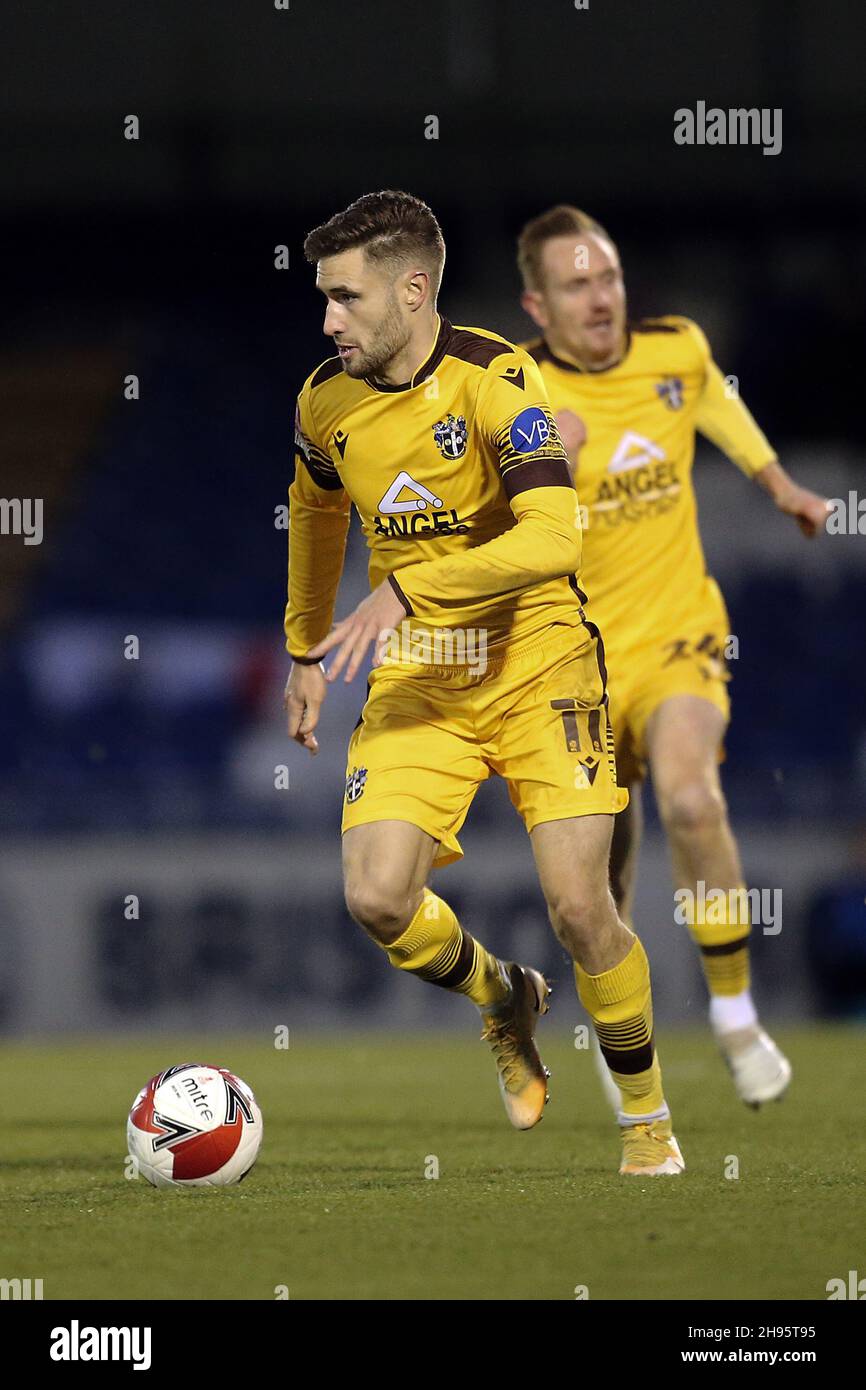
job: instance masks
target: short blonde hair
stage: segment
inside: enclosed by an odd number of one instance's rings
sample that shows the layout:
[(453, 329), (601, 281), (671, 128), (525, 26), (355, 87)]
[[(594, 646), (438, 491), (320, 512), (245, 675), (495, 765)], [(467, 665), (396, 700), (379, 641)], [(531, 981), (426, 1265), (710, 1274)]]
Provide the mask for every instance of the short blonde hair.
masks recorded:
[(603, 226), (588, 214), (580, 209), (570, 205), (560, 204), (544, 212), (527, 223), (519, 234), (517, 245), (517, 260), (525, 289), (535, 291), (542, 289), (541, 262), (543, 247), (549, 240), (565, 236), (593, 233), (614, 244)]

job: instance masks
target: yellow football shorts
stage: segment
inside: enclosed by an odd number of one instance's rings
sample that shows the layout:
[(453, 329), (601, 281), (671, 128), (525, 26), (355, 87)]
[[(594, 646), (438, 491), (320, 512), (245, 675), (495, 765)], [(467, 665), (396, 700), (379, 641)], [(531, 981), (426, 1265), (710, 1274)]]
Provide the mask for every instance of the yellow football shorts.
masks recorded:
[[(668, 698), (679, 695), (694, 695), (710, 701), (723, 713), (727, 725), (730, 717), (730, 702), (727, 687), (730, 680), (725, 655), (729, 634), (727, 615), (724, 611), (721, 622), (717, 611), (701, 613), (655, 640), (632, 648), (609, 644), (607, 659), (611, 722), (614, 729), (617, 765), (621, 782), (625, 785), (644, 779), (647, 770), (645, 738), (647, 725), (653, 712)], [(720, 745), (719, 762), (724, 760), (724, 748)]]
[(456, 667), (386, 664), (371, 671), (367, 700), (349, 745), (342, 829), (391, 818), (411, 822), (441, 842), (434, 863), (440, 866), (463, 857), (457, 837), (479, 784), (495, 773), (505, 778), (512, 801), (529, 832), (539, 823), (579, 816), (620, 811), (628, 802), (628, 793), (617, 785), (613, 740), (608, 719), (603, 654), (594, 626), (553, 625), (542, 640), (489, 661), (481, 673)]

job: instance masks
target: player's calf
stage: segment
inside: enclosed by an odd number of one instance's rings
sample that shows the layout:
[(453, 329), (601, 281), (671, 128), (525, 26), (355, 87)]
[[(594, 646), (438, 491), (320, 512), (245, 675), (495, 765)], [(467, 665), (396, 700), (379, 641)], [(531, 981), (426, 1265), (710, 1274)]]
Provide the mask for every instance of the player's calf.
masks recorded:
[(670, 1114), (663, 1092), (660, 1068), (654, 1045), (650, 977), (647, 956), (639, 939), (632, 936), (632, 944), (624, 959), (607, 971), (591, 975), (578, 963), (574, 964), (578, 993), (593, 1022), (601, 1054), (619, 1098), (616, 1114), (624, 1147), (620, 1173), (632, 1175), (678, 1174), (685, 1166), (670, 1127)]
[(500, 960), (462, 927), (449, 905), (425, 887), (420, 904), (404, 931), (392, 940), (380, 943), (394, 966), (431, 984), (467, 995), (480, 1009), (485, 1027), (481, 1039), (489, 1043), (496, 1059), (500, 1090), (508, 1117), (517, 1129), (527, 1129), (538, 1123), (548, 1098), (547, 1086), (548, 1070), (543, 1066), (533, 1039), (538, 1018), (547, 1011), (550, 988), (540, 973), (530, 968)]

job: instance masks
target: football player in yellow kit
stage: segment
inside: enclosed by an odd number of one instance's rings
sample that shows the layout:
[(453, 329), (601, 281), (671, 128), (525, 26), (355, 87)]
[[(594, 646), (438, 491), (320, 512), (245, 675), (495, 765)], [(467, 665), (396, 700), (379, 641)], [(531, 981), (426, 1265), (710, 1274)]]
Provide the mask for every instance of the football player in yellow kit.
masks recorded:
[(629, 808), (617, 818), (611, 858), (614, 895), (624, 920), (630, 921), (640, 828), (640, 784), (648, 764), (672, 859), (677, 898), (699, 950), (710, 995), (710, 1022), (741, 1098), (753, 1107), (781, 1096), (790, 1081), (791, 1066), (759, 1023), (750, 990), (748, 937), (751, 923), (736, 843), (730, 829), (717, 766), (729, 712), (725, 657), (730, 625), (720, 590), (706, 572), (691, 476), (697, 430), (713, 442), (811, 536), (824, 526), (829, 503), (791, 480), (731, 383), (723, 377), (697, 324), (681, 316), (629, 323), (622, 269), (616, 246), (600, 224), (577, 208), (559, 205), (526, 224), (518, 241), (518, 260), (524, 284), (522, 304), (542, 333), (525, 347), (541, 370), (575, 476), (584, 527), (582, 581), (589, 597), (588, 612), (604, 634), (618, 772), (630, 795)]
[[(533, 1036), (550, 989), (538, 970), (500, 960), (464, 929), (447, 903), (427, 887), (431, 868), (461, 856), (458, 834), (480, 781), (501, 774), (528, 831), (552, 927), (573, 961), (577, 990), (594, 1023), (616, 1090), (624, 1174), (676, 1174), (683, 1170), (655, 1054), (648, 964), (641, 942), (619, 918), (609, 888), (609, 854), (614, 816), (628, 799), (617, 783), (608, 721), (603, 650), (597, 629), (585, 620), (578, 580), (581, 535), (574, 486), (537, 367), (530, 357), (492, 332), (452, 326), (435, 308), (444, 259), (442, 234), (430, 208), (409, 194), (389, 191), (364, 196), (306, 237), (305, 250), (326, 300), (324, 328), (338, 352), (309, 376), (297, 402), (295, 479), (290, 489), (289, 587), (284, 629), (292, 664), (286, 688), (289, 735), (312, 753), (327, 681), (352, 678), (373, 646), (367, 698), (349, 744), (343, 817), (344, 882), (348, 910), (397, 967), (429, 983), (466, 994), (480, 1009), (509, 1119), (520, 1130), (538, 1123), (547, 1097), (547, 1078)], [(352, 503), (359, 514), (369, 548), (370, 596), (330, 631)], [(335, 652), (326, 675), (321, 659)]]

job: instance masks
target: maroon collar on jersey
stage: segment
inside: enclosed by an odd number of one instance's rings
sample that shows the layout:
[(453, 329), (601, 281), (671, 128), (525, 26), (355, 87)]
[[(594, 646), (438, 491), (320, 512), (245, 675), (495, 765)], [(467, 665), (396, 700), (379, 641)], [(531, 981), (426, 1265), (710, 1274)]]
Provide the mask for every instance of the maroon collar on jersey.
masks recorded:
[(623, 363), (629, 354), (632, 343), (632, 326), (626, 325), (626, 343), (624, 351), (617, 361), (602, 368), (595, 368), (583, 367), (562, 358), (553, 353), (546, 340), (542, 337), (537, 345), (528, 348), (529, 353), (538, 362), (547, 360), (563, 370), (585, 375), (600, 375), (615, 368)]

